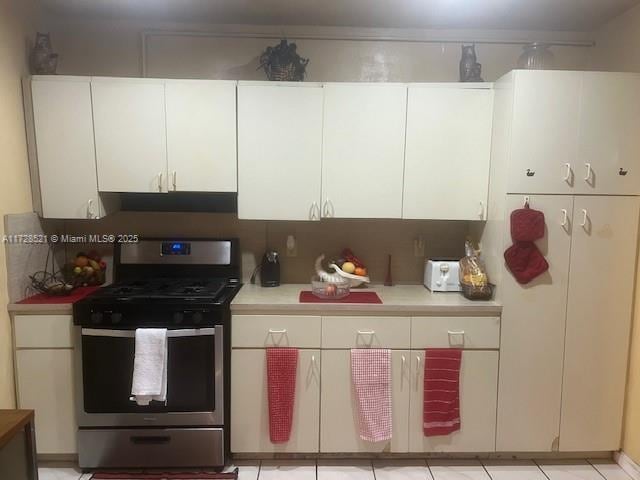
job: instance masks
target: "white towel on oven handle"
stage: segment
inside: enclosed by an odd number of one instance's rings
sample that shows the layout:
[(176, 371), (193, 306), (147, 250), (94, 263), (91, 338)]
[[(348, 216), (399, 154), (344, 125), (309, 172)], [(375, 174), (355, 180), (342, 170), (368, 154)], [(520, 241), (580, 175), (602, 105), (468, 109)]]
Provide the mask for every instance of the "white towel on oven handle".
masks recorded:
[(136, 329), (135, 336), (135, 350), (133, 376), (131, 392), (131, 400), (142, 406), (147, 406), (152, 401), (166, 402), (167, 396), (167, 362), (168, 356), (167, 329), (149, 328)]

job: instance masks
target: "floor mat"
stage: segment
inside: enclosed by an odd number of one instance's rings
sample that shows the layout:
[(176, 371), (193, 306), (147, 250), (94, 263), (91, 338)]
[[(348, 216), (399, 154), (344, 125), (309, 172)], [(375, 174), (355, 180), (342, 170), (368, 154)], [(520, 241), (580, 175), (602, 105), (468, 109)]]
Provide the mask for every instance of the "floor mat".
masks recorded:
[(169, 472), (149, 471), (113, 471), (97, 472), (92, 475), (91, 480), (199, 480), (203, 479), (220, 480), (237, 480), (238, 476), (238, 468), (230, 472), (223, 473), (209, 472), (183, 472), (173, 471)]

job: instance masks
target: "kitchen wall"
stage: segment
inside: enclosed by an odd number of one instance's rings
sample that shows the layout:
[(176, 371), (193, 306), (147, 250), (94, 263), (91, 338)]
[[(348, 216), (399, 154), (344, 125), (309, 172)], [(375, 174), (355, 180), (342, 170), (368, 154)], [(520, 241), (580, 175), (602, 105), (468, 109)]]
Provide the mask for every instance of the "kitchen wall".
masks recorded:
[[(277, 43), (275, 39), (255, 38), (266, 35), (286, 36), (297, 41), (301, 55), (311, 58), (307, 79), (313, 81), (457, 81), (460, 52), (459, 43), (431, 43), (389, 40), (398, 38), (427, 39), (465, 39), (470, 41), (535, 40), (553, 41), (591, 40), (590, 33), (561, 32), (413, 30), (274, 26), (211, 25), (148, 23), (130, 20), (101, 21), (78, 18), (73, 19), (53, 17), (48, 20), (55, 47), (61, 55), (59, 73), (71, 74), (139, 76), (145, 68), (147, 76), (230, 79), (264, 79), (264, 73), (258, 69), (258, 56), (267, 45)], [(514, 68), (522, 49), (521, 45), (505, 45), (482, 43), (477, 48), (485, 80), (492, 81)], [(554, 47), (557, 68), (584, 69), (590, 65), (590, 48)], [(367, 38), (382, 38), (386, 40), (364, 40)], [(143, 47), (142, 32), (146, 33)]]
[[(9, 213), (32, 211), (32, 207), (27, 158), (21, 87), (21, 77), (28, 73), (27, 56), (29, 40), (33, 39), (33, 33), (39, 20), (39, 12), (36, 0), (0, 0), (0, 157), (2, 161), (2, 175), (0, 175), (0, 218)], [(13, 385), (10, 322), (6, 308), (0, 308), (0, 408), (11, 408), (14, 404), (14, 392)], [(0, 241), (0, 305), (6, 305), (8, 301), (6, 259), (4, 243)], [(0, 227), (0, 235), (4, 235), (4, 223)]]
[[(468, 227), (467, 222), (378, 220), (327, 220), (320, 222), (273, 222), (238, 220), (233, 214), (120, 212), (99, 221), (71, 221), (59, 222), (48, 227), (60, 233), (77, 234), (97, 233), (102, 234), (136, 234), (147, 237), (168, 236), (204, 238), (239, 237), (242, 251), (243, 279), (246, 283), (266, 248), (273, 248), (281, 253), (283, 283), (308, 283), (314, 272), (314, 261), (321, 254), (326, 254), (328, 258), (337, 258), (343, 248), (350, 247), (367, 265), (373, 282), (380, 283), (384, 281), (387, 267), (388, 255), (392, 254), (392, 272), (394, 283), (421, 284), (425, 257), (461, 257), (464, 251), (463, 245)], [(297, 241), (296, 257), (286, 256), (286, 242), (288, 235), (294, 235)], [(67, 246), (67, 257), (72, 258), (75, 253), (89, 247), (71, 244)], [(424, 245), (424, 252), (416, 255), (413, 242), (420, 238)]]
[[(594, 67), (598, 70), (640, 72), (640, 5), (613, 20), (596, 32), (597, 47), (594, 48), (593, 55)], [(640, 282), (636, 281), (635, 317), (634, 319), (626, 404), (623, 450), (637, 463), (640, 464)], [(640, 274), (640, 268), (636, 274)]]

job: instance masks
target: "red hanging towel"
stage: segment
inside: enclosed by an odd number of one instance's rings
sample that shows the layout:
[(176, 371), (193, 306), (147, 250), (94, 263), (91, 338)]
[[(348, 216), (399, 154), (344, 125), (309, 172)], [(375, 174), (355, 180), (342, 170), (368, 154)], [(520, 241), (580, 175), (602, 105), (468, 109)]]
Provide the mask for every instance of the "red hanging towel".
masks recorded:
[(298, 350), (294, 348), (267, 348), (267, 359), (268, 396), (270, 439), (272, 443), (283, 443), (289, 441), (291, 433), (298, 359)]
[(459, 430), (461, 426), (459, 400), (459, 381), (462, 353), (461, 349), (427, 349), (425, 352), (424, 373), (423, 427), (425, 436), (435, 436), (446, 435)]

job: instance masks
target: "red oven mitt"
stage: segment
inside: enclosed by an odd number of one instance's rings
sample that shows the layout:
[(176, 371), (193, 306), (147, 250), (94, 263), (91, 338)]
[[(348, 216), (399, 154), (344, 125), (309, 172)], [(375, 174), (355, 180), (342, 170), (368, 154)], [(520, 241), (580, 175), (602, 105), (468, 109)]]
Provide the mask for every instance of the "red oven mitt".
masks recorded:
[(523, 208), (515, 210), (511, 213), (511, 235), (514, 242), (531, 242), (543, 238), (545, 233), (545, 220), (544, 213), (530, 208), (527, 202)]
[(549, 266), (545, 258), (533, 242), (517, 242), (505, 251), (504, 256), (507, 266), (516, 279), (521, 284), (527, 284), (540, 275), (548, 270)]

